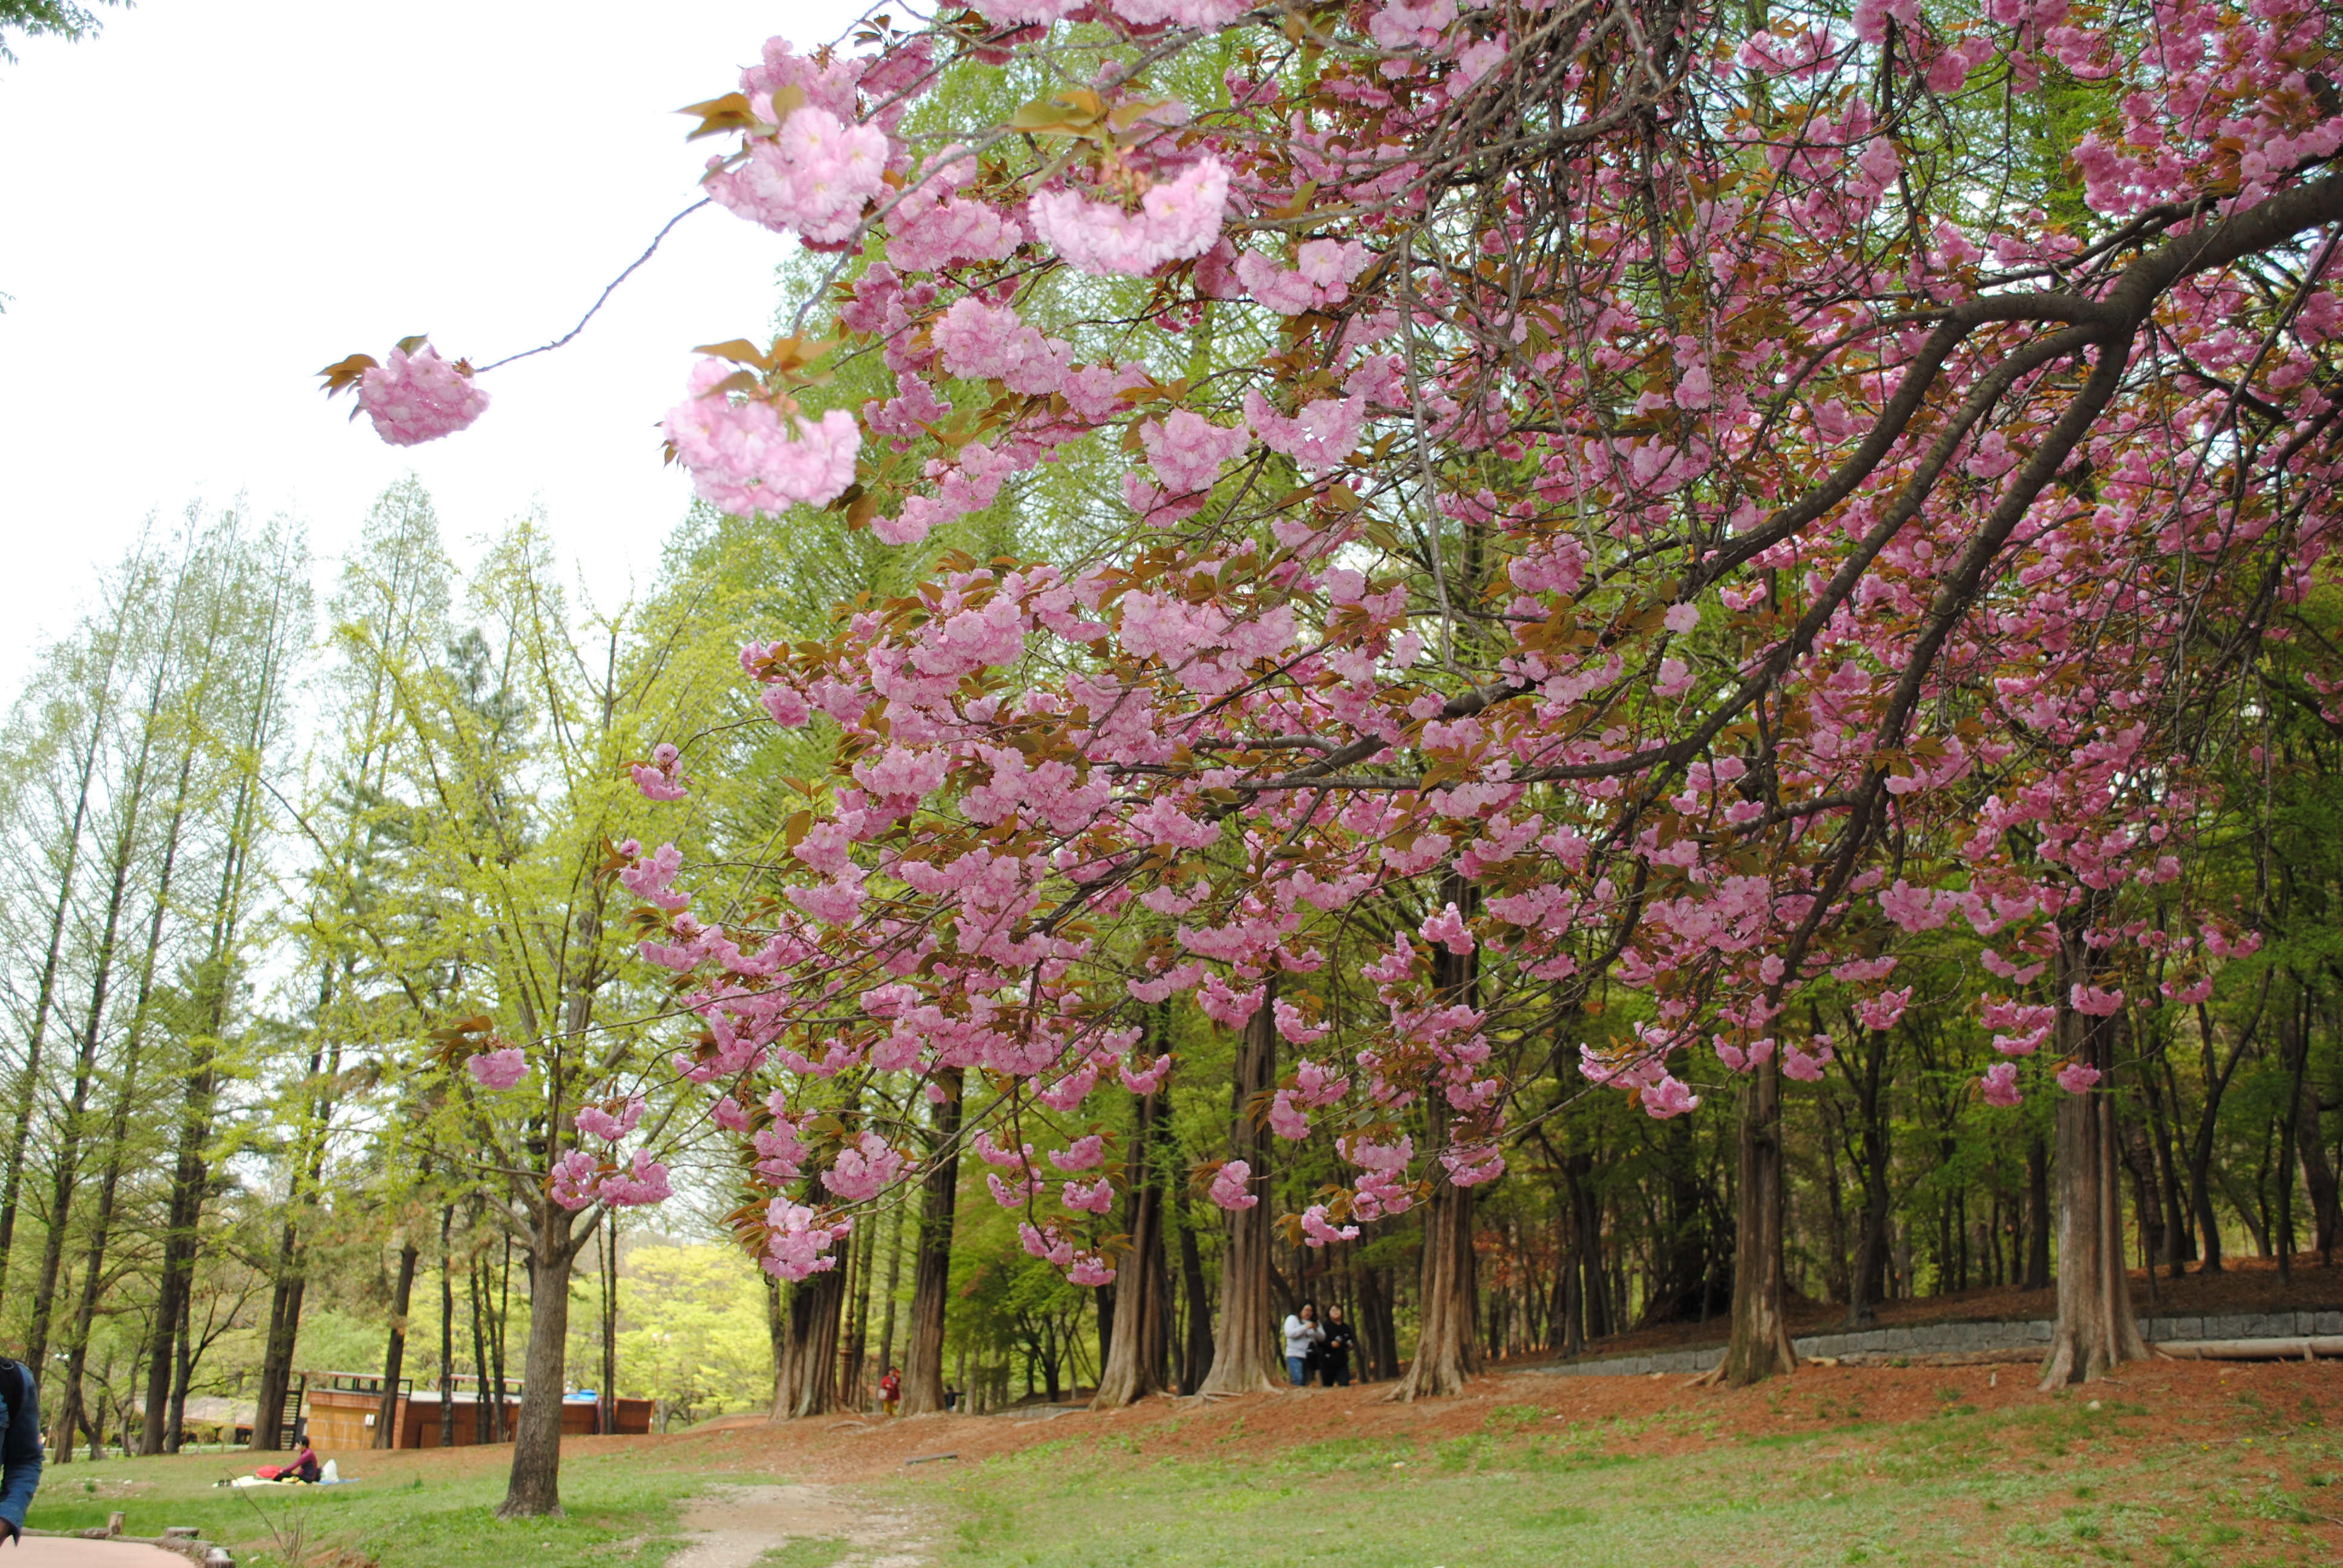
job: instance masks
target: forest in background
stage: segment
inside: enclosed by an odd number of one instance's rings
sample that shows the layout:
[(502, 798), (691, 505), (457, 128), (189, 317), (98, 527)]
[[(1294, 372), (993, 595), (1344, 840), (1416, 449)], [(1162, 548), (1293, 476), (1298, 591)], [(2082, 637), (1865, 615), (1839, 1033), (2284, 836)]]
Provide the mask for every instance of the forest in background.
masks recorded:
[[(270, 1444), (287, 1394), (307, 1372), (376, 1372), (424, 1388), (519, 1381), (531, 1279), (507, 1196), (514, 1173), (451, 1098), (448, 1060), (483, 1013), (523, 1022), (558, 1010), (582, 974), (598, 1029), (649, 1050), (689, 1044), (596, 866), (640, 811), (628, 765), (670, 734), (734, 753), (689, 816), (694, 858), (749, 859), (799, 799), (802, 739), (749, 722), (737, 649), (779, 627), (818, 636), (835, 604), (920, 568), (821, 513), (786, 531), (698, 512), (678, 530), (655, 588), (616, 611), (574, 605), (546, 523), (522, 518), (459, 573), (419, 485), (387, 491), (321, 602), (297, 524), (194, 511), (106, 572), (91, 613), (48, 650), (9, 713), (5, 768), (6, 1088), (17, 1111), (0, 1179), (0, 1337), (40, 1368), (55, 1457), (97, 1443), (149, 1452), (211, 1436), (219, 1402), (256, 1412), (254, 1442)], [(2125, 1015), (2117, 1092), (2132, 1262), (2176, 1272), (2334, 1250), (2343, 1118), (2336, 738), (2295, 660), (2333, 634), (2330, 588), (2304, 606), (2300, 640), (2278, 640), (2223, 768), (2232, 809), (2203, 874), (2264, 942), (2226, 962), (2207, 1001)], [(1787, 1251), (1793, 1292), (1862, 1322), (1880, 1302), (1996, 1285), (2043, 1287), (2056, 1268), (2050, 1095), (2007, 1112), (1980, 1103), (1975, 1081), (1995, 1054), (1962, 999), (1980, 944), (1952, 922), (1905, 948), (1914, 1001), (1888, 1030), (1813, 1010), (1811, 1031), (1845, 1041), (1821, 1080), (1787, 1096)], [(1734, 1124), (1728, 1113), (1656, 1121), (1562, 1069), (1514, 1159), (1476, 1204), (1478, 1330), (1491, 1356), (1573, 1352), (1629, 1329), (1722, 1319), (1731, 1300)], [(679, 1199), (654, 1212), (600, 1212), (572, 1281), (567, 1382), (658, 1402), (663, 1425), (770, 1404), (788, 1302), (726, 1233), (745, 1173), (712, 1139), (673, 1154)], [(981, 1408), (1095, 1387), (1110, 1334), (1115, 1287), (1082, 1288), (1025, 1251), (972, 1159), (960, 1167), (942, 1367)], [(1227, 1220), (1190, 1178), (1229, 1152), (1239, 1039), (1178, 1000), (1157, 1021), (1182, 1066), (1156, 1124), (1108, 1127), (1162, 1202), (1169, 1380), (1192, 1390), (1210, 1363)], [(1342, 1301), (1360, 1327), (1364, 1373), (1389, 1378), (1413, 1349), (1421, 1212), (1318, 1251), (1281, 1233), (1271, 1276), (1280, 1312), (1304, 1298)], [(902, 1202), (876, 1210), (847, 1250), (835, 1400), (856, 1404), (907, 1347), (920, 1213)], [(937, 547), (999, 552), (1080, 514), (1079, 473), (969, 523)], [(1293, 1146), (1273, 1178), (1286, 1212), (1340, 1174), (1326, 1132)], [(1734, 1079), (1695, 1083), (1729, 1111)]]

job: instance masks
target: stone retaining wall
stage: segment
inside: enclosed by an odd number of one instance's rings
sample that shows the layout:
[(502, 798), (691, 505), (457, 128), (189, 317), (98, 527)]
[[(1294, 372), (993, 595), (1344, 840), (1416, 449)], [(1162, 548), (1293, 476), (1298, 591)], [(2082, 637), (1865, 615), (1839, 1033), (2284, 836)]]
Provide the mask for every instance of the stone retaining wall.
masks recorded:
[[(2048, 1320), (2017, 1322), (1958, 1322), (1805, 1335), (1792, 1341), (1800, 1358), (1896, 1355), (1921, 1356), (2048, 1349), (2055, 1325)], [(2141, 1318), (2141, 1332), (2150, 1342), (2207, 1340), (2251, 1340), (2343, 1334), (2343, 1310), (2279, 1313)], [(1532, 1370), (1563, 1375), (1637, 1375), (1704, 1372), (1718, 1364), (1725, 1348), (1721, 1343), (1691, 1350), (1566, 1362)]]

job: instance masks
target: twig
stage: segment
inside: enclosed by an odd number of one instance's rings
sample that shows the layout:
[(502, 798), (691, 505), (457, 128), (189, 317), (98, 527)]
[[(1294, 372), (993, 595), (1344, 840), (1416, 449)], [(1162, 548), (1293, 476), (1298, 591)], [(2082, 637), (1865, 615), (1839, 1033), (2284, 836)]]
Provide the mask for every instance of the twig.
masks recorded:
[(651, 257), (666, 236), (686, 217), (710, 204), (712, 197), (703, 197), (676, 215), (659, 230), (641, 255), (608, 285), (575, 327), (558, 339), (477, 367), (474, 374), (481, 374), (523, 358), (561, 347), (578, 337), (619, 286)]

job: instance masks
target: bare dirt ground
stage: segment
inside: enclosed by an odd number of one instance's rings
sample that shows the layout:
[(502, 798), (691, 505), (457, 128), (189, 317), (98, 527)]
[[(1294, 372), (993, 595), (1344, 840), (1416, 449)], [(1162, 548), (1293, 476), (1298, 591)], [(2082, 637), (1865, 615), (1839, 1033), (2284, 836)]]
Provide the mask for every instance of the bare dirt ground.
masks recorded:
[(187, 1568), (188, 1559), (150, 1545), (51, 1537), (25, 1536), (10, 1550), (9, 1568)]
[[(1392, 1384), (1199, 1401), (1164, 1397), (1116, 1412), (1071, 1412), (1052, 1417), (835, 1418), (771, 1425), (746, 1416), (671, 1438), (587, 1440), (598, 1443), (661, 1443), (663, 1462), (677, 1462), (679, 1444), (703, 1446), (707, 1473), (780, 1473), (841, 1487), (906, 1473), (906, 1462), (951, 1452), (939, 1467), (959, 1466), (1046, 1442), (1117, 1441), (1134, 1458), (1255, 1452), (1343, 1437), (1430, 1443), (1484, 1431), (1500, 1405), (1568, 1424), (1675, 1413), (1698, 1416), (1698, 1422), (1656, 1423), (1642, 1435), (1621, 1435), (1620, 1452), (1657, 1456), (1858, 1420), (1868, 1425), (1924, 1420), (1954, 1396), (1986, 1412), (2039, 1402), (2030, 1366), (1864, 1368), (1810, 1366), (1748, 1390), (1691, 1387), (1687, 1377), (1564, 1378), (1531, 1372), (1503, 1372), (1477, 1380), (1463, 1396), (1408, 1405), (1386, 1402)], [(2073, 1391), (2073, 1398), (2117, 1398), (2144, 1409), (2124, 1440), (2136, 1447), (2260, 1435), (2275, 1412), (2318, 1411), (2343, 1421), (2343, 1362), (2174, 1362), (2135, 1363), (2115, 1378)], [(2335, 1537), (2343, 1562), (2343, 1525)]]
[(841, 1562), (841, 1568), (925, 1568), (933, 1560), (919, 1518), (901, 1509), (880, 1508), (835, 1486), (818, 1484), (722, 1485), (693, 1499), (678, 1521), (688, 1543), (670, 1559), (669, 1568), (752, 1568), (765, 1553), (796, 1540), (845, 1542), (853, 1549)]

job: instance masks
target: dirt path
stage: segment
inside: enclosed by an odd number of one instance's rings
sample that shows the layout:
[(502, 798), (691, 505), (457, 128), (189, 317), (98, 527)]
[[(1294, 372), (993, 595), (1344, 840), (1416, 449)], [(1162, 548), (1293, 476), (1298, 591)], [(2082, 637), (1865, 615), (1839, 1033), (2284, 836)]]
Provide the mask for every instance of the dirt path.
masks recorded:
[(189, 1559), (149, 1545), (115, 1541), (98, 1541), (47, 1536), (23, 1536), (9, 1553), (10, 1568), (187, 1568)]
[(823, 1484), (722, 1486), (688, 1503), (678, 1522), (688, 1543), (669, 1560), (669, 1568), (751, 1568), (764, 1553), (793, 1540), (833, 1541), (841, 1543), (836, 1568), (929, 1568), (934, 1558), (922, 1534), (922, 1521), (909, 1511), (875, 1506), (848, 1488)]

